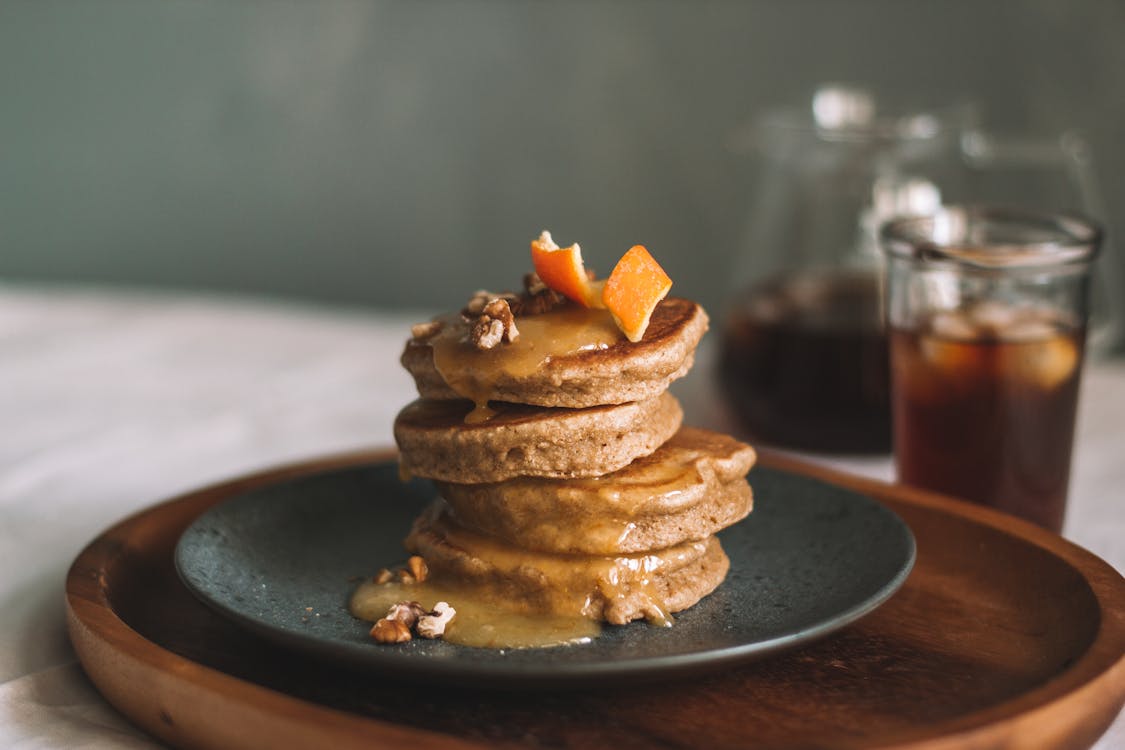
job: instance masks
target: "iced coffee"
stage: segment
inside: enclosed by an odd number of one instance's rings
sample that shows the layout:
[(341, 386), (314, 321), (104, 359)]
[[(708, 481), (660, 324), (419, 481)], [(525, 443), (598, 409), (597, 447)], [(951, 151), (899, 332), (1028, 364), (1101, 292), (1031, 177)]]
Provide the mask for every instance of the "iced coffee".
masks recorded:
[(948, 209), (949, 216), (891, 222), (882, 235), (889, 254), (888, 293), (894, 446), (898, 475), (902, 482), (985, 504), (1059, 532), (1064, 519), (1085, 335), (1088, 271), (1100, 234), (1091, 224), (1067, 217), (1039, 217), (980, 209)]
[(1053, 530), (1061, 529), (1065, 508), (1084, 334), (1084, 329), (1048, 310), (1011, 308), (994, 303), (982, 303), (960, 311), (938, 312), (913, 330), (892, 329), (891, 338), (897, 466), (901, 481), (983, 503), (1028, 519)]

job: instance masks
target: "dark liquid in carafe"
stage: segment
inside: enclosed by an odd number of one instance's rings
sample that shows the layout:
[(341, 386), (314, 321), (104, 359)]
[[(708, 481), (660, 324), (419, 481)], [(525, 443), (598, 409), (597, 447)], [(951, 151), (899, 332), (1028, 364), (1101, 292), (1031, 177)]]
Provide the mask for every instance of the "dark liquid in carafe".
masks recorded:
[(890, 453), (891, 429), (887, 338), (882, 323), (880, 282), (875, 273), (848, 272), (844, 273), (786, 277), (752, 287), (737, 300), (725, 324), (720, 365), (722, 383), (728, 401), (749, 434), (759, 440), (790, 448), (847, 453)]

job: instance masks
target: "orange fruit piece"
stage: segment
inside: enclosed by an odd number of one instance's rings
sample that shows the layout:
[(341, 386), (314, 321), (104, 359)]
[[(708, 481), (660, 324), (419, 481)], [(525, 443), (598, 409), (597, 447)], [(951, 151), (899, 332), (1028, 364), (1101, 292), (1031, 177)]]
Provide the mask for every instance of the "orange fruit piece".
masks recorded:
[(576, 243), (561, 249), (553, 240), (548, 231), (543, 231), (539, 238), (531, 241), (531, 255), (535, 271), (546, 286), (586, 307), (602, 307), (599, 291), (601, 286), (591, 281), (584, 267), (580, 246)]
[(652, 313), (658, 304), (668, 293), (672, 285), (672, 281), (643, 245), (635, 245), (622, 256), (605, 283), (602, 298), (617, 324), (631, 342), (637, 342), (641, 340), (649, 324)]

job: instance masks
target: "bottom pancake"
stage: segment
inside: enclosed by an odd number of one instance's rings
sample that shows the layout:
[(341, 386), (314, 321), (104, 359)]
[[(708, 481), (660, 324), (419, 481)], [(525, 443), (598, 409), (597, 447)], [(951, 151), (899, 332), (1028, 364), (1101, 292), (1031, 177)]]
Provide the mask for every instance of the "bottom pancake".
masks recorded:
[(425, 558), (432, 579), (447, 586), (465, 587), (495, 597), (507, 609), (526, 614), (575, 615), (620, 625), (641, 618), (666, 623), (669, 614), (692, 606), (720, 585), (729, 568), (729, 561), (715, 536), (645, 553), (615, 556), (569, 555), (528, 552), (458, 526), (449, 516), (446, 503), (439, 500), (418, 518), (405, 542), (408, 550)]

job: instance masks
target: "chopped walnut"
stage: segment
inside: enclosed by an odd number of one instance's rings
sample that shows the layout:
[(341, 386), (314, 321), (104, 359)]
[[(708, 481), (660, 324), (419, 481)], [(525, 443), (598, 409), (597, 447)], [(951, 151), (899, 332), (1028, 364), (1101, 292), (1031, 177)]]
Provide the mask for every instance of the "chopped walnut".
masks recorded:
[(503, 342), (512, 342), (518, 338), (519, 332), (515, 324), (515, 315), (520, 307), (520, 298), (510, 293), (496, 294), (482, 289), (475, 293), (461, 313), (463, 320), (470, 325), (470, 339), (477, 348), (483, 350), (491, 349)]
[(482, 309), (482, 316), (486, 316), (507, 323), (515, 318), (511, 310), (509, 301), (498, 297), (489, 301)]
[(381, 643), (400, 643), (412, 640), (413, 634), (429, 639), (435, 639), (443, 636), (447, 626), (456, 614), (456, 610), (446, 602), (442, 601), (436, 603), (433, 611), (428, 612), (418, 601), (403, 601), (392, 605), (388, 610), (387, 615), (376, 622), (370, 631), (371, 638)]
[(466, 306), (462, 311), (462, 315), (466, 317), (471, 318), (481, 315), (485, 310), (486, 306), (498, 299), (506, 301), (510, 305), (515, 304), (518, 300), (518, 296), (509, 292), (501, 293), (496, 293), (485, 290), (478, 290), (472, 296)]
[(532, 272), (524, 275), (523, 280), (524, 287), (527, 295), (533, 297), (544, 292), (549, 291), (549, 289), (536, 272)]
[(486, 290), (477, 290), (473, 295), (462, 311), (462, 315), (469, 316), (475, 316), (480, 314), (487, 303), (496, 296)]
[(428, 614), (418, 601), (402, 601), (391, 606), (388, 610), (387, 615), (376, 622), (370, 631), (370, 636), (379, 643), (400, 643), (412, 640), (411, 630), (418, 622), (420, 617)]
[(503, 341), (510, 343), (516, 341), (520, 335), (516, 326), (513, 312), (508, 301), (504, 299), (497, 299), (490, 302), (485, 306), (483, 316), (499, 322), (503, 325)]
[[(489, 349), (505, 341), (515, 341), (518, 337), (518, 331), (515, 327), (514, 317), (541, 314), (568, 303), (566, 297), (546, 286), (537, 274), (533, 272), (524, 275), (523, 282), (525, 291), (519, 295), (508, 293), (496, 293), (478, 289), (461, 312), (462, 319), (471, 326), (471, 338), (480, 348)], [(501, 320), (503, 329), (492, 324), (494, 320)], [(500, 305), (506, 303), (506, 310)], [(481, 341), (485, 342), (484, 346), (479, 345)], [(509, 321), (509, 314), (513, 320)]]
[(567, 303), (565, 296), (547, 288), (545, 292), (530, 296), (521, 298), (520, 315), (536, 315), (548, 312)]
[(447, 626), (456, 614), (456, 610), (446, 602), (440, 601), (435, 604), (433, 612), (422, 615), (418, 620), (416, 626), (416, 631), (419, 636), (429, 639), (434, 639), (443, 636)]
[(493, 348), (503, 342), (510, 343), (518, 339), (519, 334), (509, 302), (505, 298), (496, 297), (485, 304), (470, 331), (471, 340), (478, 349), (485, 350)]
[(503, 324), (499, 321), (482, 317), (474, 325), (470, 332), (471, 338), (474, 344), (478, 349), (485, 350), (491, 349), (500, 344), (503, 338)]
[(413, 576), (416, 582), (421, 583), (428, 577), (428, 567), (422, 557), (416, 555), (410, 557), (407, 562), (407, 566), (410, 572)]
[(413, 628), (421, 616), (428, 614), (419, 602), (415, 601), (401, 601), (391, 606), (388, 610), (387, 614), (384, 619), (394, 620), (405, 623), (408, 628)]
[(417, 341), (425, 341), (432, 338), (440, 332), (443, 326), (442, 320), (434, 320), (427, 322), (413, 325), (411, 328), (412, 338)]
[(424, 577), (428, 571), (425, 568), (424, 560), (419, 567), (417, 563), (408, 562), (408, 567), (400, 568), (393, 572), (386, 568), (381, 569), (373, 578), (373, 582), (380, 585), (395, 582), (403, 584), (413, 584), (418, 582), (423, 579), (418, 577), (417, 570), (422, 570), (422, 576)]
[(370, 636), (379, 643), (400, 643), (410, 641), (412, 638), (410, 627), (400, 620), (395, 620), (384, 618), (376, 622), (370, 631)]
[(566, 298), (562, 295), (546, 286), (536, 272), (525, 274), (523, 281), (525, 292), (519, 299), (518, 309), (512, 308), (517, 315), (535, 315), (547, 312), (566, 303)]

